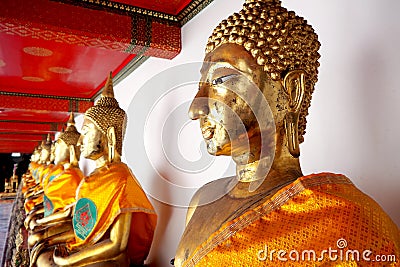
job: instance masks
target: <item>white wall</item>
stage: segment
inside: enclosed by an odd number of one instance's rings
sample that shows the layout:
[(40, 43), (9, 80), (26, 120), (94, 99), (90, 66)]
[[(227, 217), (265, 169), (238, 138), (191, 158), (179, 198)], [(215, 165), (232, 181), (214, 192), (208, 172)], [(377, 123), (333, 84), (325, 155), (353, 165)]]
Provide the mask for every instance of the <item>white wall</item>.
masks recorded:
[[(397, 21), (400, 2), (395, 0), (324, 0), (283, 0), (284, 6), (305, 17), (318, 33), (322, 46), (319, 52), (322, 56), (320, 72), (309, 115), (305, 143), (301, 145), (301, 161), (304, 174), (326, 171), (346, 174), (363, 191), (370, 195), (383, 207), (396, 223), (400, 225), (400, 196), (397, 192), (400, 188), (400, 162), (398, 154), (400, 147), (399, 135), (400, 93), (396, 75), (400, 70), (400, 54), (397, 49), (400, 38), (400, 25)], [(174, 257), (174, 253), (184, 228), (186, 205), (197, 188), (207, 181), (234, 174), (234, 168), (229, 158), (207, 156), (198, 127), (198, 122), (190, 122), (186, 114), (189, 103), (197, 91), (196, 83), (199, 78), (199, 63), (203, 59), (205, 43), (213, 28), (231, 13), (240, 9), (244, 0), (215, 0), (208, 7), (182, 28), (183, 50), (173, 61), (151, 58), (132, 74), (115, 87), (115, 93), (121, 107), (128, 111), (128, 128), (124, 146), (124, 160), (128, 164), (144, 187), (156, 209), (159, 217), (158, 226), (150, 257), (151, 262), (158, 266), (169, 266), (169, 260)], [(84, 168), (88, 172), (93, 166)]]

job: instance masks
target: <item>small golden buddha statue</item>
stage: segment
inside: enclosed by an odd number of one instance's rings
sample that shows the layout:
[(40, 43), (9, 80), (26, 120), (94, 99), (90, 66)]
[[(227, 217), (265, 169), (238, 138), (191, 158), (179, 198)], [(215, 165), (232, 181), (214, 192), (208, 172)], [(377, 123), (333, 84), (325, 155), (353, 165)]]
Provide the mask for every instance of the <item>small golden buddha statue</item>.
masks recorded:
[(30, 191), (30, 192), (25, 194), (25, 201), (24, 205), (27, 213), (27, 216), (24, 223), (27, 228), (30, 221), (35, 215), (39, 213), (43, 213), (43, 178), (51, 169), (54, 166), (51, 161), (51, 150), (52, 142), (50, 134), (48, 134), (47, 139), (41, 143), (41, 147), (39, 159), (38, 161), (39, 165), (35, 171), (35, 176), (36, 184)]
[(14, 164), (13, 173), (14, 174), (10, 177), (11, 191), (12, 192), (14, 193), (17, 192), (18, 186), (18, 175), (17, 177), (16, 173), (17, 165), (19, 164)]
[(4, 182), (4, 192), (6, 193), (10, 193), (11, 191), (11, 186), (10, 179), (6, 178)]
[(16, 174), (16, 170), (17, 164), (14, 164), (13, 172), (12, 176), (8, 179), (8, 178), (5, 179), (4, 184), (4, 192), (7, 193), (15, 193), (17, 188), (18, 181), (18, 177)]
[(29, 171), (31, 175), (26, 178), (32, 178), (32, 179), (25, 181), (31, 185), (25, 189), (27, 190), (24, 193), (25, 198), (27, 198), (28, 194), (32, 192), (35, 188), (39, 181), (38, 176), (39, 169), (41, 166), (40, 162), (39, 164), (42, 147), (43, 144), (44, 146), (44, 141), (42, 141), (34, 150), (31, 157), (31, 161), (29, 167)]
[(22, 176), (22, 184), (23, 182), (22, 192), (26, 198), (26, 194), (37, 184), (35, 177), (37, 167), (38, 169), (39, 164), (38, 164), (40, 152), (40, 146), (37, 146), (32, 153), (31, 157), (31, 161), (28, 167), (28, 169), (26, 173)]
[(64, 239), (60, 240), (53, 236), (68, 232), (73, 233), (71, 220), (72, 218), (72, 207), (76, 200), (75, 198), (76, 190), (83, 177), (83, 175), (78, 166), (78, 161), (80, 153), (79, 148), (77, 145), (80, 135), (75, 126), (74, 116), (72, 112), (65, 131), (61, 133), (54, 145), (54, 155), (55, 165), (47, 174), (43, 179), (44, 197), (44, 218), (32, 218), (29, 225), (30, 233), (28, 244), (32, 247), (30, 260), (31, 264), (36, 262), (37, 257), (45, 250), (53, 254), (53, 246), (66, 241)]
[[(187, 214), (186, 227), (177, 250), (174, 262), (176, 266), (354, 266), (355, 260), (343, 258), (334, 261), (320, 253), (328, 248), (363, 251), (369, 249), (375, 254), (396, 255), (399, 259), (400, 237), (398, 228), (377, 203), (357, 189), (346, 176), (329, 173), (323, 173), (304, 176), (299, 163), (299, 145), (303, 140), (306, 124), (306, 117), (317, 77), (319, 41), (312, 27), (302, 18), (282, 7), (280, 0), (247, 0), (240, 12), (232, 15), (217, 26), (208, 41), (199, 90), (190, 107), (189, 117), (200, 122), (201, 131), (210, 154), (232, 156), (237, 166), (236, 176), (210, 182), (198, 190), (192, 199)], [(313, 249), (318, 257), (305, 262), (298, 258), (302, 251)], [(348, 246), (339, 246), (339, 241), (345, 241)], [(253, 87), (258, 88), (258, 93), (254, 92)]]
[(52, 156), (51, 157), (52, 149), (52, 142), (50, 134), (48, 134), (45, 142), (42, 142), (41, 148), (42, 147), (40, 154), (39, 161), (39, 163), (47, 165), (51, 164), (51, 160)]
[(63, 191), (64, 196), (58, 196), (56, 192), (55, 198), (60, 197), (60, 199), (53, 199), (57, 201), (62, 199), (63, 202), (72, 197), (78, 184), (79, 184), (82, 178), (82, 173), (79, 169), (78, 164), (80, 154), (80, 150), (78, 146), (78, 142), (80, 135), (75, 126), (74, 114), (71, 112), (65, 131), (61, 133), (56, 142), (54, 142), (53, 156), (55, 165), (43, 178), (42, 182), (44, 190), (45, 196), (49, 202), (45, 206), (46, 212), (45, 216), (49, 215), (58, 210), (73, 203), (75, 200), (68, 200), (68, 203), (60, 204), (59, 208), (55, 208), (53, 203), (49, 197), (54, 191), (52, 187), (56, 185), (62, 187), (66, 182), (70, 183), (71, 192), (65, 192), (69, 190)]
[(84, 178), (76, 193), (77, 200), (74, 208), (72, 221), (74, 230), (73, 240), (56, 249), (52, 260), (40, 256), (37, 262), (39, 266), (47, 266), (53, 261), (57, 266), (117, 266), (142, 265), (147, 256), (151, 245), (156, 224), (156, 215), (152, 206), (139, 184), (127, 166), (119, 160), (122, 152), (122, 144), (126, 121), (126, 115), (114, 97), (111, 73), (101, 96), (96, 105), (86, 111), (84, 119), (80, 141), (81, 155), (96, 162), (96, 168), (89, 176)]

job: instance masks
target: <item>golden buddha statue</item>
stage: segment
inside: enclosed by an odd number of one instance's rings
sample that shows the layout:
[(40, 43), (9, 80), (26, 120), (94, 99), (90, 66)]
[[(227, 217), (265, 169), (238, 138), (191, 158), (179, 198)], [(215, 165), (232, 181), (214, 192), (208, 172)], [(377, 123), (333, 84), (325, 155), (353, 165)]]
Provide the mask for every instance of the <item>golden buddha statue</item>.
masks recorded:
[(27, 193), (27, 191), (32, 191), (33, 187), (34, 186), (38, 184), (38, 168), (42, 165), (38, 162), (40, 161), (40, 156), (42, 148), (42, 144), (45, 142), (43, 140), (34, 150), (31, 157), (31, 161), (28, 170), (29, 170), (29, 174), (31, 174), (26, 177), (27, 180), (25, 181), (31, 185), (25, 189), (27, 190), (23, 193)]
[[(369, 260), (375, 255), (396, 255), (400, 260), (400, 234), (396, 225), (376, 202), (356, 188), (348, 178), (342, 175), (326, 173), (303, 176), (299, 161), (300, 150), (299, 146), (305, 133), (306, 117), (317, 78), (319, 41), (312, 27), (302, 18), (282, 7), (280, 0), (247, 0), (240, 12), (232, 15), (217, 26), (208, 41), (199, 90), (190, 107), (189, 116), (194, 120), (199, 120), (202, 134), (210, 154), (231, 156), (236, 164), (236, 176), (213, 181), (200, 188), (192, 198), (187, 214), (186, 227), (177, 250), (174, 262), (176, 266), (358, 266), (357, 260), (348, 256), (348, 251), (357, 250), (362, 253), (370, 249)], [(337, 252), (336, 262), (322, 252), (329, 248), (342, 253), (342, 259)], [(316, 252), (316, 257), (307, 260), (301, 258), (303, 251), (311, 249)], [(388, 267), (397, 263), (387, 262)], [(258, 93), (254, 92), (253, 87), (258, 88)]]
[[(75, 201), (70, 199), (74, 194), (76, 188), (80, 182), (83, 176), (82, 172), (79, 169), (78, 164), (80, 153), (78, 142), (80, 135), (75, 126), (74, 114), (71, 112), (70, 117), (65, 130), (60, 135), (54, 145), (54, 152), (53, 150), (55, 166), (43, 177), (42, 185), (43, 185), (45, 196), (49, 202), (45, 206), (46, 211), (45, 217), (73, 203)], [(53, 192), (58, 191), (54, 186), (62, 186), (66, 184), (66, 181), (69, 184), (72, 191), (67, 193), (65, 189), (62, 196), (54, 196), (55, 198), (59, 197), (62, 199), (54, 199), (54, 201), (62, 202), (63, 204), (58, 203), (58, 204), (53, 203), (50, 196)], [(70, 175), (67, 178), (66, 175)]]
[(22, 192), (26, 198), (26, 196), (27, 192), (31, 190), (37, 183), (35, 177), (37, 167), (38, 169), (39, 164), (38, 164), (40, 152), (40, 146), (36, 146), (31, 156), (31, 161), (28, 167), (28, 169), (26, 173), (22, 176), (22, 184), (23, 182)]
[(65, 239), (53, 238), (64, 233), (73, 233), (72, 224), (72, 207), (76, 200), (75, 198), (76, 190), (82, 179), (83, 175), (78, 166), (78, 161), (80, 153), (79, 148), (77, 145), (80, 135), (76, 128), (73, 113), (71, 113), (66, 129), (60, 135), (54, 145), (54, 157), (55, 165), (47, 174), (43, 179), (44, 197), (44, 217), (37, 219), (33, 218), (30, 222), (29, 227), (31, 231), (28, 240), (28, 244), (32, 247), (30, 259), (31, 264), (35, 263), (39, 255), (43, 253), (43, 249), (51, 254), (53, 253), (53, 247), (58, 244), (66, 241)]
[[(75, 193), (77, 188), (83, 177), (83, 175), (78, 166), (78, 162), (80, 153), (79, 149), (77, 145), (80, 135), (75, 126), (75, 122), (73, 113), (71, 113), (66, 130), (62, 132), (55, 143), (52, 152), (55, 164), (43, 177), (42, 182), (44, 193), (43, 198), (44, 206), (42, 212), (45, 218), (39, 218), (35, 217), (30, 220), (29, 225), (30, 234), (28, 243), (32, 247), (45, 240), (49, 236), (49, 231), (56, 232), (56, 231), (48, 228), (51, 228), (72, 230), (71, 217), (71, 213), (72, 205), (75, 201)], [(44, 245), (33, 247), (31, 255), (32, 257), (31, 262), (35, 262), (35, 257), (39, 252), (39, 248), (43, 249)], [(61, 224), (66, 224), (67, 227), (62, 227)], [(47, 241), (46, 245), (49, 245)]]
[(51, 150), (52, 142), (50, 134), (48, 134), (46, 141), (42, 141), (41, 146), (40, 154), (38, 162), (39, 164), (35, 171), (35, 175), (36, 185), (29, 190), (25, 195), (25, 201), (24, 205), (27, 213), (27, 217), (25, 221), (25, 226), (28, 227), (29, 223), (33, 216), (39, 213), (43, 213), (43, 179), (52, 168), (54, 166), (51, 161)]
[[(119, 160), (122, 152), (122, 144), (126, 121), (126, 115), (114, 97), (111, 73), (100, 98), (94, 106), (86, 111), (84, 119), (80, 141), (81, 155), (96, 162), (96, 168), (89, 176), (84, 178), (76, 193), (76, 203), (74, 208), (72, 221), (74, 232), (72, 236), (73, 240), (66, 242), (65, 246), (56, 247), (53, 257), (40, 256), (37, 261), (37, 266), (50, 266), (54, 263), (58, 266), (117, 266), (142, 265), (148, 254), (152, 241), (157, 218), (153, 208), (139, 184), (127, 166)], [(65, 235), (64, 238), (71, 238), (71, 235)]]
[(6, 178), (4, 182), (4, 193), (11, 193), (12, 189), (10, 181), (10, 179)]
[(10, 189), (12, 193), (13, 193), (17, 192), (18, 186), (18, 175), (17, 177), (16, 173), (17, 165), (19, 164), (14, 164), (13, 172), (12, 176), (11, 176), (9, 181), (10, 183)]

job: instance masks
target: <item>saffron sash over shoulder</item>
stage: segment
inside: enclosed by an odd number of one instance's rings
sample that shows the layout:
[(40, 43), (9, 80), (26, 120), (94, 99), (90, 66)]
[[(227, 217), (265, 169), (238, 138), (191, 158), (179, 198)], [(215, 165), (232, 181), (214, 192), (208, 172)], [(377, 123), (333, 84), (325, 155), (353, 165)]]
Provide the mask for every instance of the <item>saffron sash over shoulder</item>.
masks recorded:
[(226, 223), (194, 251), (182, 266), (224, 266), (228, 263), (232, 266), (364, 266), (398, 266), (400, 259), (400, 234), (397, 226), (380, 207), (376, 202), (356, 188), (346, 176), (328, 173), (322, 173), (302, 177), (279, 191), (270, 199), (266, 201), (261, 200), (257, 207)]
[(131, 258), (131, 263), (140, 264), (144, 261), (150, 248), (156, 224), (157, 217), (151, 204), (148, 200), (144, 192), (126, 165), (122, 163), (113, 163), (98, 170), (90, 176), (83, 179), (77, 190), (76, 196), (77, 201), (74, 212), (73, 223), (75, 234), (75, 243), (68, 246), (71, 250), (81, 247), (92, 245), (99, 241), (110, 228), (120, 213), (132, 213), (132, 220), (128, 248), (128, 254)]
[(44, 207), (45, 211), (44, 215), (46, 216), (50, 215), (54, 212), (60, 211), (65, 207), (75, 202), (76, 190), (83, 177), (82, 172), (77, 168), (73, 168), (65, 169), (61, 166), (58, 168), (53, 168), (52, 172), (48, 174), (45, 180), (44, 185)]

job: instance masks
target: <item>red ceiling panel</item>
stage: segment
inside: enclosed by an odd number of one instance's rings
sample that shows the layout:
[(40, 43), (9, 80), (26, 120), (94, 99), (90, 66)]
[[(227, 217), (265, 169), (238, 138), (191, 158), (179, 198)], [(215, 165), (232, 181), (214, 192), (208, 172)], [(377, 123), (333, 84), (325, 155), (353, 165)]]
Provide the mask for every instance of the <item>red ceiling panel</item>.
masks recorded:
[(181, 34), (180, 27), (213, 0), (93, 0), (7, 0), (1, 2), (0, 11), (0, 153), (20, 152), (29, 154), (48, 133), (54, 134), (62, 129), (69, 116), (69, 112), (83, 113), (93, 105), (93, 100), (104, 85), (108, 73), (112, 71), (114, 77), (127, 66), (137, 67), (138, 62), (143, 62), (142, 56), (159, 57), (171, 59), (179, 53), (181, 48)]
[(87, 109), (93, 105), (93, 101), (75, 100), (70, 99), (50, 98), (30, 96), (6, 95), (0, 95), (0, 120), (26, 121), (47, 122), (66, 122), (68, 119), (70, 111), (77, 113), (84, 113)]
[(38, 142), (34, 141), (18, 141), (16, 142), (10, 141), (6, 142), (1, 142), (0, 151), (0, 153), (11, 153), (15, 152), (24, 153), (32, 153), (33, 149), (38, 146)]
[[(36, 28), (40, 28), (45, 30), (58, 32), (63, 37), (70, 38), (69, 35), (74, 33), (78, 36), (82, 36), (82, 41), (91, 37), (102, 36), (102, 39), (111, 42), (116, 41), (129, 44), (130, 40), (131, 26), (131, 17), (101, 10), (89, 9), (74, 5), (70, 5), (54, 1), (44, 0), (36, 0), (32, 1), (20, 0), (8, 0), (1, 3), (0, 16), (10, 22), (15, 21), (22, 25), (29, 25), (30, 27), (24, 28), (28, 34)], [(46, 28), (41, 26), (46, 24)], [(53, 38), (51, 35), (49, 38)]]
[(69, 113), (67, 112), (44, 112), (32, 110), (30, 111), (22, 110), (8, 109), (0, 112), (0, 121), (12, 121), (35, 122), (47, 122), (60, 123), (68, 121)]
[(63, 125), (60, 123), (45, 123), (43, 122), (37, 123), (21, 122), (11, 121), (0, 121), (0, 133), (9, 133), (32, 134), (45, 134), (49, 133), (54, 134), (62, 129)]
[[(0, 141), (11, 141), (16, 142), (21, 141), (32, 141), (37, 143), (45, 139), (46, 137), (46, 135), (38, 134), (27, 134), (9, 133), (0, 133)], [(51, 135), (52, 139), (54, 139), (54, 135)]]
[(115, 0), (111, 2), (117, 2), (146, 9), (160, 12), (173, 15), (178, 15), (178, 13), (182, 11), (184, 8), (190, 4), (191, 0), (156, 0), (152, 1), (146, 0)]
[(0, 59), (3, 63), (0, 67), (0, 73), (2, 77), (0, 80), (0, 91), (34, 94), (42, 94), (56, 96), (67, 96), (81, 98), (90, 98), (95, 95), (104, 83), (108, 73), (112, 70), (115, 74), (136, 55), (123, 53), (116, 51), (89, 47), (64, 44), (51, 41), (46, 41), (2, 33), (0, 33), (1, 44), (0, 45)]

